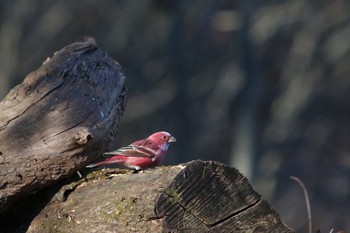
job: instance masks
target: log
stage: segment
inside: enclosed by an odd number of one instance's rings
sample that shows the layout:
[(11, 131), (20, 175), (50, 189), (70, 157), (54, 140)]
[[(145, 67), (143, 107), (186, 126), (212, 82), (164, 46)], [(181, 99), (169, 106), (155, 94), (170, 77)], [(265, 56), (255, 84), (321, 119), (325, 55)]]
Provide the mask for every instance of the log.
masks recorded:
[[(263, 200), (259, 194), (253, 190), (247, 179), (236, 169), (222, 164), (218, 162), (198, 160), (176, 166), (161, 167), (147, 170), (141, 173), (120, 173), (121, 170), (110, 169), (93, 172), (74, 185), (63, 186), (51, 200), (31, 222), (27, 232), (126, 232), (189, 232), (193, 233), (220, 232), (295, 232), (283, 223), (276, 212), (270, 208), (267, 202)], [(62, 195), (68, 190), (68, 194)], [(112, 178), (111, 173), (115, 173)]]
[(0, 103), (0, 213), (4, 211), (15, 202), (39, 190), (52, 185), (63, 179), (71, 176), (106, 150), (113, 148), (115, 144), (118, 124), (125, 107), (126, 90), (124, 85), (125, 79), (119, 64), (98, 48), (94, 38), (86, 37), (81, 40), (67, 46), (55, 53), (53, 57), (48, 59), (35, 71), (29, 74), (24, 80), (22, 84), (16, 86)]

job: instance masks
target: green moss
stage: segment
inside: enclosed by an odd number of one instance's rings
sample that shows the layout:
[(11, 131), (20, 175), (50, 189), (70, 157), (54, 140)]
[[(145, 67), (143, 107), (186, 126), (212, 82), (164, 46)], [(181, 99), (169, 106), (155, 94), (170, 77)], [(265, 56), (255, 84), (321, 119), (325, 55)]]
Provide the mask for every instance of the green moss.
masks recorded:
[(35, 228), (36, 232), (57, 233), (67, 233), (71, 231), (68, 229), (72, 229), (72, 228), (71, 224), (75, 224), (74, 223), (68, 214), (63, 214), (63, 216), (54, 220), (52, 220), (53, 218), (49, 221), (43, 221), (36, 229)]
[(181, 199), (182, 201), (182, 194), (184, 193), (178, 193), (177, 190), (176, 190), (172, 188), (166, 188), (168, 189), (164, 190), (164, 193), (170, 197), (174, 199), (178, 202), (180, 202)]
[(137, 203), (137, 198), (132, 198), (130, 199), (125, 199), (115, 203), (115, 207), (114, 216), (116, 218), (122, 214), (123, 214), (128, 211), (130, 211), (131, 208), (135, 208), (135, 204)]
[(127, 226), (128, 222), (135, 221), (137, 222), (140, 221), (140, 210), (138, 210), (138, 205), (139, 199), (135, 197), (130, 197), (128, 198), (122, 198), (115, 202), (110, 204), (111, 205), (106, 206), (99, 211), (99, 216), (105, 219), (106, 222), (110, 222), (123, 223)]
[(89, 173), (85, 175), (85, 177), (81, 179), (92, 180), (97, 180), (103, 178), (108, 178), (113, 174), (127, 174), (132, 172), (132, 171), (127, 169), (113, 168), (107, 168), (105, 169), (97, 170)]

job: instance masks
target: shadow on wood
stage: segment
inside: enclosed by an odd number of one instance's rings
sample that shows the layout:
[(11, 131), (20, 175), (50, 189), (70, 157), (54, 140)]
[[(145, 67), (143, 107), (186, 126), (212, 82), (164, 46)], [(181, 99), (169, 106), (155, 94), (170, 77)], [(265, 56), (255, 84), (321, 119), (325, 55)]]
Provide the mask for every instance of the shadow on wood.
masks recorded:
[(67, 46), (46, 60), (41, 67), (27, 76), (22, 84), (16, 86), (0, 103), (0, 212), (4, 211), (13, 203), (20, 199), (45, 187), (50, 186), (62, 179), (70, 176), (90, 162), (103, 152), (112, 148), (115, 142), (118, 123), (125, 107), (126, 90), (124, 86), (125, 78), (118, 63), (97, 47), (94, 38), (87, 38)]
[[(127, 170), (127, 174), (116, 174), (111, 178), (110, 172), (121, 172), (126, 170), (110, 169), (97, 171), (87, 175), (87, 181), (82, 180), (74, 186), (67, 197), (63, 199), (55, 197), (34, 219), (27, 232), (153, 232), (251, 232), (294, 232), (282, 223), (278, 215), (252, 188), (247, 179), (235, 169), (216, 162), (194, 161), (183, 165), (164, 167), (146, 170), (142, 173), (133, 174)], [(61, 194), (67, 187), (63, 187), (58, 193), (60, 198)]]

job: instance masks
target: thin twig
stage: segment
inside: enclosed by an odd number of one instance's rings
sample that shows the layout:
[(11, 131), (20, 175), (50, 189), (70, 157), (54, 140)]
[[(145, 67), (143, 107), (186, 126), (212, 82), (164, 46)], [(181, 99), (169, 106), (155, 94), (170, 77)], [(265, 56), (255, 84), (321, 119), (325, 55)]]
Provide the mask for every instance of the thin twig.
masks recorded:
[(308, 219), (309, 233), (312, 233), (312, 220), (310, 204), (307, 190), (304, 184), (298, 177), (294, 176), (290, 176), (290, 179), (294, 180), (300, 185), (304, 192), (305, 200), (307, 209)]

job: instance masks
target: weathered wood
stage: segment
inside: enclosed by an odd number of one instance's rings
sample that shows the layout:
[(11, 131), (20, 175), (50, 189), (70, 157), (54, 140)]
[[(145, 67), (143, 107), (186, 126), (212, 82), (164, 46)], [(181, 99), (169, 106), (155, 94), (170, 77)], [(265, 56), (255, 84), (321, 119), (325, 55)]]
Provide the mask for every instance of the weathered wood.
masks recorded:
[(41, 67), (27, 76), (22, 84), (16, 86), (0, 103), (0, 213), (16, 201), (44, 187), (52, 185), (59, 180), (70, 176), (95, 158), (100, 154), (113, 146), (120, 117), (124, 111), (126, 91), (124, 85), (125, 78), (121, 71), (119, 64), (98, 48), (93, 38), (87, 38), (72, 44), (55, 53), (53, 57), (46, 60)]
[(67, 187), (62, 188), (46, 207), (32, 220), (27, 232), (121, 232), (125, 233), (130, 232), (214, 232), (294, 232), (281, 222), (278, 215), (252, 188), (248, 181), (236, 169), (214, 162), (194, 161), (183, 165), (164, 167), (147, 170), (142, 173), (119, 174), (109, 178), (105, 177), (103, 173), (111, 170), (98, 171), (88, 175), (86, 182), (82, 181), (73, 190), (69, 187), (69, 195), (61, 201), (62, 193)]
[(252, 232), (292, 232), (292, 230), (285, 226), (281, 221), (277, 213), (270, 208), (266, 201), (264, 201), (258, 193), (254, 191), (246, 178), (236, 169), (214, 162), (208, 162), (204, 163), (197, 161), (190, 164), (176, 176), (172, 182), (161, 194), (156, 205), (156, 210), (157, 216), (163, 218), (163, 232)]

